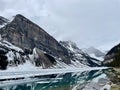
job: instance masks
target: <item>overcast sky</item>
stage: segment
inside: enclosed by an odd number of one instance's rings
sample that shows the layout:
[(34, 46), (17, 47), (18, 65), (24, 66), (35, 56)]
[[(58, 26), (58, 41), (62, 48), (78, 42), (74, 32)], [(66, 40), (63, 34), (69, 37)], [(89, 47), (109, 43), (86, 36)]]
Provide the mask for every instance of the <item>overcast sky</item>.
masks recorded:
[(58, 40), (70, 40), (76, 42), (77, 44), (80, 48), (84, 48), (92, 46), (106, 50), (112, 47), (120, 42), (120, 0), (0, 0), (0, 15), (8, 18), (15, 15), (16, 14), (22, 14), (39, 25), (51, 35), (57, 39)]

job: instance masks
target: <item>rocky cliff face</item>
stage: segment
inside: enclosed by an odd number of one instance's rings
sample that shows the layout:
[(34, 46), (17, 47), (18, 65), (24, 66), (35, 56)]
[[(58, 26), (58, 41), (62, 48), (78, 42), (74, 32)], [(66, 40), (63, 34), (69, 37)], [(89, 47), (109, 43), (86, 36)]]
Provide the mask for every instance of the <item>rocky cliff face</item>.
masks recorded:
[(120, 44), (117, 45), (110, 50), (105, 56), (103, 63), (104, 65), (116, 67), (120, 67)]
[(67, 50), (63, 47), (51, 36), (40, 27), (29, 20), (23, 16), (21, 15), (16, 15), (12, 22), (8, 24), (4, 27), (0, 29), (1, 37), (7, 41), (8, 41), (17, 46), (23, 49), (24, 50), (33, 50), (34, 47), (35, 49), (35, 47), (48, 53), (49, 54), (62, 59), (65, 63), (69, 64), (70, 63), (70, 59), (68, 58), (68, 54)]

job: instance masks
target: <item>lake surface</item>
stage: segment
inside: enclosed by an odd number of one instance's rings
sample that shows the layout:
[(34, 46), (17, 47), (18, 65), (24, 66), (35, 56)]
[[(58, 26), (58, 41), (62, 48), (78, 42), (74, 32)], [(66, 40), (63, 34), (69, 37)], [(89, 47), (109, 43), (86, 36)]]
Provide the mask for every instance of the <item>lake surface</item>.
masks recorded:
[[(105, 70), (96, 70), (80, 72), (72, 73), (67, 73), (57, 74), (42, 76), (33, 77), (25, 79), (15, 80), (10, 81), (6, 81), (6, 84), (0, 86), (0, 90), (105, 90), (104, 87), (107, 83), (107, 85), (117, 84), (119, 83), (119, 79), (112, 81), (112, 77), (113, 78), (115, 77), (114, 72), (112, 69), (107, 69)], [(120, 90), (118, 86), (117, 89), (112, 89), (115, 90)], [(1, 81), (0, 83), (2, 84), (3, 82)], [(105, 89), (107, 90), (107, 88)]]

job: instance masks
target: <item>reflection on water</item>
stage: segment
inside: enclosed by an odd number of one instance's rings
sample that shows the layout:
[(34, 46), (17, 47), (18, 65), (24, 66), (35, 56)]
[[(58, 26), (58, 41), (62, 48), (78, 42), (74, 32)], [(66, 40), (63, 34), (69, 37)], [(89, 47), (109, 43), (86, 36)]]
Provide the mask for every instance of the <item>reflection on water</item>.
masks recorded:
[[(38, 81), (33, 81), (35, 80), (25, 83), (24, 84), (24, 80), (22, 84), (18, 84), (14, 83), (13, 85), (8, 85), (4, 87), (3, 86), (0, 90), (99, 90), (105, 86), (105, 84), (109, 82), (109, 79), (107, 79), (106, 75), (108, 75), (108, 77), (112, 76), (108, 73), (110, 73), (109, 70), (92, 70), (94, 71), (89, 71), (74, 73), (69, 73), (56, 75), (42, 76), (37, 77), (33, 78), (30, 78), (33, 79), (37, 80)], [(25, 81), (30, 80), (31, 79), (26, 79)], [(18, 81), (16, 80), (16, 82), (20, 82)]]

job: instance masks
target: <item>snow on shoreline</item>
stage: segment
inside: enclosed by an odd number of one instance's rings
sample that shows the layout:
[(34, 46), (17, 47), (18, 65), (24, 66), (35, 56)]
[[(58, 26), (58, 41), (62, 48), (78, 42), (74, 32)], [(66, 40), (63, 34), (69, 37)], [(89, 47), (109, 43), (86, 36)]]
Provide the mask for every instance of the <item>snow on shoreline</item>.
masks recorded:
[(5, 70), (7, 71), (0, 71), (0, 79), (6, 79), (13, 78), (26, 77), (24, 78), (37, 76), (44, 75), (58, 74), (65, 73), (80, 72), (86, 71), (97, 70), (107, 69), (107, 67), (90, 67), (88, 68), (76, 68), (62, 69), (41, 69), (35, 70), (21, 71), (16, 71), (18, 70), (14, 71), (10, 71), (12, 72)]

